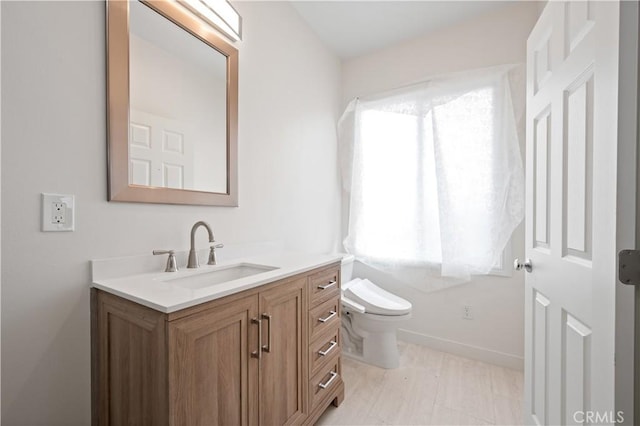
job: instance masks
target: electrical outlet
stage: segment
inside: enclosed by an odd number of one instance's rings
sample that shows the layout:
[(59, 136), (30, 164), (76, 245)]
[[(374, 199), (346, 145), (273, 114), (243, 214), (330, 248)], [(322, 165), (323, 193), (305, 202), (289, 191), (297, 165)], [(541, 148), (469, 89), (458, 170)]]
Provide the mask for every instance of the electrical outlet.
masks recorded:
[(64, 224), (66, 217), (66, 211), (67, 207), (65, 203), (61, 202), (52, 202), (52, 213), (51, 222), (55, 224)]
[(472, 310), (472, 306), (468, 305), (464, 305), (466, 306), (463, 306), (463, 314), (462, 318), (467, 320), (471, 320), (473, 319)]
[(75, 231), (75, 204), (73, 195), (53, 194), (48, 194), (42, 193), (42, 231)]

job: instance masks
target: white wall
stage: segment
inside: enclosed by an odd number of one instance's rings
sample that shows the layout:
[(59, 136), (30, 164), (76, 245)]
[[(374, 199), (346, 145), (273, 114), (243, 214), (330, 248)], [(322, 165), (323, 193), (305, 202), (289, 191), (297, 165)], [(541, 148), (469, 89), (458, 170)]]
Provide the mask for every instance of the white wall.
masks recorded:
[[(524, 349), (524, 274), (516, 272), (511, 278), (492, 276), (474, 278), (470, 283), (431, 293), (425, 293), (403, 285), (357, 262), (355, 269), (357, 275), (371, 277), (384, 287), (411, 301), (413, 305), (413, 317), (400, 333), (401, 338), (430, 345), (445, 350), (521, 369)], [(343, 63), (343, 105), (353, 98), (386, 90), (422, 80), (429, 76), (502, 64), (526, 62), (526, 40), (541, 10), (535, 2), (519, 2), (509, 4), (487, 14), (407, 42)], [(513, 235), (513, 257), (524, 257), (524, 234), (522, 224)], [(463, 305), (472, 305), (474, 320), (462, 320)], [(521, 143), (524, 152), (524, 139)], [(524, 96), (524, 84), (521, 89)]]
[[(223, 208), (117, 203), (106, 202), (105, 48), (104, 2), (2, 2), (2, 98), (3, 110), (2, 197), (2, 422), (7, 425), (90, 425), (89, 259), (149, 253), (155, 248), (186, 249), (191, 225), (201, 218), (211, 223), (218, 239), (226, 244), (281, 239), (289, 248), (320, 252), (331, 250), (339, 236), (339, 185), (336, 164), (335, 124), (339, 111), (340, 62), (324, 48), (287, 3), (261, 3), (239, 2), (235, 5), (244, 20), (244, 42), (237, 43), (240, 50), (239, 143), (239, 208)], [(40, 233), (40, 192), (75, 193), (78, 221), (74, 233)], [(203, 234), (198, 243), (205, 247)]]

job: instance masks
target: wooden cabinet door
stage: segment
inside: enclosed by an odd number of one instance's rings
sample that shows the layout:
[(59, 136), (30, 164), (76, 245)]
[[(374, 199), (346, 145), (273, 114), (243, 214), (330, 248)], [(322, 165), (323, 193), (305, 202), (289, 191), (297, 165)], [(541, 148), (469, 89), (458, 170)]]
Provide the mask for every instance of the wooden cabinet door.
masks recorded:
[(92, 389), (92, 425), (97, 426), (120, 425), (161, 426), (167, 425), (166, 351), (166, 326), (165, 315), (151, 309), (92, 288)]
[(306, 349), (308, 344), (306, 321), (307, 300), (306, 295), (306, 277), (277, 286), (260, 293), (260, 310), (262, 321), (262, 354), (260, 376), (260, 425), (280, 425), (300, 423), (307, 416), (307, 403), (306, 384), (308, 380)]
[(257, 424), (258, 416), (258, 359), (251, 356), (251, 352), (258, 350), (258, 325), (251, 320), (258, 316), (258, 297), (254, 295), (237, 300), (225, 305), (170, 322), (168, 331), (169, 347), (169, 374), (170, 424), (190, 426), (239, 425)]

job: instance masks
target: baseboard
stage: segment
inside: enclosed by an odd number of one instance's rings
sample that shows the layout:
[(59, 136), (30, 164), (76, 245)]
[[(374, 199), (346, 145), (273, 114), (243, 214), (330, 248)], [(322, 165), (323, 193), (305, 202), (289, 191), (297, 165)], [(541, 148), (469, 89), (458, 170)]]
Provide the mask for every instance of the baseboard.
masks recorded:
[(398, 329), (397, 336), (400, 340), (425, 346), (441, 351), (505, 367), (519, 370), (523, 370), (524, 366), (524, 361), (523, 357), (518, 356), (462, 343), (423, 334), (403, 329)]

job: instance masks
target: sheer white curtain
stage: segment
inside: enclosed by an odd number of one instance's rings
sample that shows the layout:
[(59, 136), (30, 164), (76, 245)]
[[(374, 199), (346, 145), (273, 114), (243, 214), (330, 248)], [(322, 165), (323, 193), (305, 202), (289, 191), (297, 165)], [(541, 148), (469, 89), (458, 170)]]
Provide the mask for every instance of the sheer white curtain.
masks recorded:
[(524, 177), (508, 74), (514, 67), (500, 67), (435, 79), (368, 98), (352, 100), (340, 121), (340, 152), (344, 185), (350, 197), (348, 234), (344, 242), (346, 250), (362, 261), (383, 270), (396, 271), (403, 269), (426, 270), (441, 276), (467, 279), (473, 274), (487, 274), (494, 268), (511, 236), (524, 215)]

